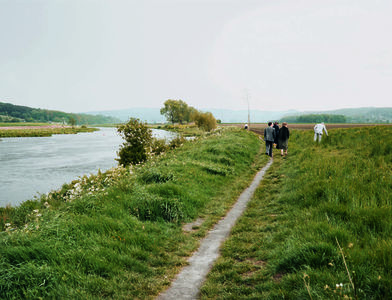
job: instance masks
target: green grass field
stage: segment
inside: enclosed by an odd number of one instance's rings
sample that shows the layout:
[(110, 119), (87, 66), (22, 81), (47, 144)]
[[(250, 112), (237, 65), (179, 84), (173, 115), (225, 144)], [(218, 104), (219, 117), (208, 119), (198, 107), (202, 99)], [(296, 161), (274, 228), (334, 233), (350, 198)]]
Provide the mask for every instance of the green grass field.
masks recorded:
[(274, 163), (257, 191), (245, 214), (240, 220), (222, 249), (222, 255), (214, 267), (202, 289), (202, 299), (392, 299), (392, 127), (387, 127), (367, 128), (337, 129), (329, 130), (329, 137), (325, 137), (320, 145), (313, 143), (312, 131), (292, 131), (289, 143), (289, 155), (282, 159), (276, 149)]
[[(233, 128), (220, 130), (190, 142), (186, 142), (183, 146), (154, 159), (141, 166), (129, 169), (119, 168), (92, 176), (81, 178), (63, 186), (61, 190), (53, 192), (38, 201), (27, 201), (17, 208), (0, 208), (0, 226), (3, 231), (0, 235), (0, 299), (62, 299), (97, 299), (101, 298), (124, 299), (151, 299), (168, 286), (180, 268), (186, 264), (186, 258), (197, 248), (198, 242), (215, 223), (219, 221), (260, 168), (266, 163), (267, 157), (259, 155), (260, 141), (256, 134)], [(203, 218), (203, 224), (189, 232), (183, 231), (182, 225), (197, 218)]]

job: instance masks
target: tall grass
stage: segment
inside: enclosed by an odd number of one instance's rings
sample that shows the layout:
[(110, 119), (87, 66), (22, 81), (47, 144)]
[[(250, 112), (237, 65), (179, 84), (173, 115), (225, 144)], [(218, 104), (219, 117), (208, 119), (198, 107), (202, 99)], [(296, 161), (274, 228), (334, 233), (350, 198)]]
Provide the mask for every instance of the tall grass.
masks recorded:
[[(217, 222), (232, 204), (260, 166), (265, 163), (266, 157), (258, 155), (260, 147), (259, 140), (254, 134), (237, 129), (226, 129), (185, 144), (181, 147), (153, 159), (147, 163), (130, 169), (120, 168), (88, 177), (81, 178), (63, 186), (61, 190), (52, 192), (38, 201), (29, 201), (16, 208), (2, 208), (0, 222), (4, 231), (0, 236), (0, 298), (10, 299), (33, 298), (46, 298), (95, 299), (99, 298), (132, 299), (152, 298), (169, 285), (179, 268), (186, 264), (186, 257), (194, 251), (200, 238), (213, 223)], [(182, 231), (182, 225), (198, 217), (204, 218), (204, 224), (190, 233)]]
[(285, 158), (276, 157), (273, 166), (258, 190), (246, 214), (240, 221), (222, 250), (223, 256), (215, 267), (203, 289), (203, 298), (233, 298), (338, 299), (346, 297), (353, 299), (388, 299), (392, 298), (392, 152), (392, 128), (388, 127), (341, 129), (330, 130), (330, 137), (324, 136), (321, 144), (313, 143), (311, 131), (293, 131), (289, 144), (289, 156)]

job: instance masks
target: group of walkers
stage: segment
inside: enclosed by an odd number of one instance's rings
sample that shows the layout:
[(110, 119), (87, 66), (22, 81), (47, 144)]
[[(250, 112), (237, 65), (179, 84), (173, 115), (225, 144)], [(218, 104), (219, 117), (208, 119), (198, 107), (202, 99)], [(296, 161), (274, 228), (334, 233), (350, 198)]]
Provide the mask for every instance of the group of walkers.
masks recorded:
[[(281, 156), (287, 155), (288, 151), (288, 142), (290, 133), (287, 122), (283, 122), (280, 128), (278, 122), (273, 123), (268, 121), (268, 126), (264, 130), (264, 139), (266, 146), (266, 154), (273, 158), (273, 147), (281, 150)], [(324, 131), (328, 137), (327, 129), (322, 121), (321, 123), (314, 125), (314, 140), (320, 142)], [(248, 129), (248, 124), (246, 124), (244, 129)]]
[(280, 128), (278, 122), (273, 123), (268, 121), (268, 127), (264, 129), (264, 138), (266, 145), (266, 154), (273, 158), (273, 154), (272, 150), (275, 144), (276, 148), (281, 150), (281, 156), (287, 155), (288, 141), (290, 134), (289, 130), (287, 126), (287, 122), (283, 122)]

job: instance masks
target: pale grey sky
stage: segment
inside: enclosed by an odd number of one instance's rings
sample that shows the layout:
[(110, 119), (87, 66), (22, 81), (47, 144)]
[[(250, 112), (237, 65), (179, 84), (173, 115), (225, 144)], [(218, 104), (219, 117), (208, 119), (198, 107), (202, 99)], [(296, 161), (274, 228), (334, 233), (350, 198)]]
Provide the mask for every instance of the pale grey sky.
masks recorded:
[(338, 108), (371, 106), (392, 107), (392, 0), (151, 0), (0, 0), (0, 102), (73, 112), (122, 109), (136, 107), (161, 107), (166, 99), (181, 99), (199, 109), (217, 108), (246, 109), (245, 90), (249, 92), (251, 109), (268, 110), (325, 110)]

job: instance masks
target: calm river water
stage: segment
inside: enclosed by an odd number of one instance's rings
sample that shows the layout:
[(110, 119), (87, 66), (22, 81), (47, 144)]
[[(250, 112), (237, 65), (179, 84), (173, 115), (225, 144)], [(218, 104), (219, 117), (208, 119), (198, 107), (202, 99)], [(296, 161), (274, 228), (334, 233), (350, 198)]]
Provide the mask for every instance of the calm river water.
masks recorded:
[[(96, 174), (99, 170), (104, 171), (117, 165), (116, 156), (120, 145), (123, 141), (114, 128), (101, 128), (101, 130), (91, 133), (84, 133), (64, 135), (55, 135), (48, 137), (2, 138), (0, 142), (0, 208), (10, 204), (14, 206), (26, 200), (32, 199), (40, 194), (59, 188), (64, 184), (86, 174)], [(172, 139), (177, 134), (161, 130), (153, 130), (153, 135), (160, 138)]]

